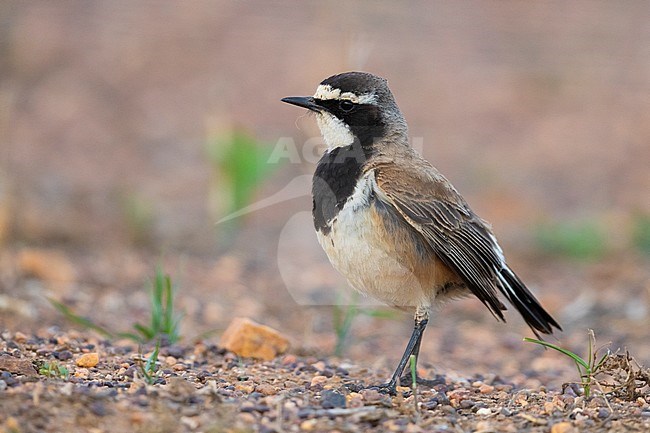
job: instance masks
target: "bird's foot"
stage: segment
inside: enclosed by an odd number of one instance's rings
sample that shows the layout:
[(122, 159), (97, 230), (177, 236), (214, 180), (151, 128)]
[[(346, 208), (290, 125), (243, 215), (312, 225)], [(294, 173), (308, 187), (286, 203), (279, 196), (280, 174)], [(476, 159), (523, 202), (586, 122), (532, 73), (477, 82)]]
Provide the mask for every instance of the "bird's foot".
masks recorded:
[[(397, 395), (397, 389), (398, 383), (390, 382), (380, 384), (378, 385), (366, 385), (362, 383), (349, 383), (344, 386), (352, 392), (359, 392), (365, 389), (373, 389), (378, 391), (383, 394), (387, 394), (393, 396)], [(447, 382), (445, 376), (439, 375), (435, 375), (435, 377), (431, 379), (427, 379), (417, 376), (416, 377), (416, 383), (421, 386), (432, 388), (438, 385), (443, 385)], [(412, 378), (410, 374), (404, 374), (399, 381), (399, 386), (411, 388), (412, 384)]]
[(389, 382), (384, 384), (374, 385), (370, 385), (350, 383), (345, 385), (347, 389), (353, 392), (359, 392), (363, 390), (368, 389), (376, 390), (383, 394), (393, 395), (391, 396), (397, 395), (396, 384)]
[(378, 391), (383, 394), (387, 394), (393, 396), (397, 395), (397, 393), (396, 384), (394, 383), (389, 382), (389, 383), (380, 384), (367, 387), (367, 389), (374, 389)]
[[(416, 383), (423, 386), (427, 387), (432, 388), (437, 385), (445, 384), (446, 380), (444, 376), (440, 375), (436, 375), (433, 379), (426, 379), (416, 375)], [(408, 387), (412, 386), (412, 376), (409, 374), (404, 374), (400, 379), (400, 385), (403, 386), (408, 386)]]

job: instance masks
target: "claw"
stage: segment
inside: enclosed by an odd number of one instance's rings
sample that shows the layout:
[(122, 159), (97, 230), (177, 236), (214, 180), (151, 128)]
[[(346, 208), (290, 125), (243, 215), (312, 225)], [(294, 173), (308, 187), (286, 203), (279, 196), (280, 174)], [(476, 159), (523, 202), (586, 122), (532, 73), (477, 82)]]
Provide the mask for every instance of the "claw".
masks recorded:
[(376, 385), (367, 387), (367, 389), (375, 389), (381, 393), (383, 394), (387, 394), (393, 396), (397, 395), (396, 384), (386, 383), (378, 385)]
[[(421, 385), (431, 388), (438, 385), (445, 384), (446, 382), (445, 377), (441, 375), (436, 375), (433, 379), (429, 379), (421, 378), (420, 376), (416, 376), (416, 384)], [(412, 384), (412, 378), (410, 374), (406, 374), (400, 378), (400, 386), (406, 386), (410, 387)]]
[(365, 389), (373, 389), (383, 394), (386, 394), (394, 396), (397, 395), (396, 384), (391, 384), (390, 382), (382, 384), (376, 385), (353, 384), (355, 383), (346, 384), (345, 387), (349, 390), (353, 392), (359, 392)]

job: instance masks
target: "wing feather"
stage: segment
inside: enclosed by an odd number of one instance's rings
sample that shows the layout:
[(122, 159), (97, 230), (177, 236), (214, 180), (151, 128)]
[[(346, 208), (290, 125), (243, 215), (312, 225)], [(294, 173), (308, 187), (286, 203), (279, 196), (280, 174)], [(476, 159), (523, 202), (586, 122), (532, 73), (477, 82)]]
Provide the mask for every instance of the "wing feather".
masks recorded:
[(440, 260), (458, 274), (472, 292), (491, 312), (497, 319), (505, 321), (502, 311), (506, 309), (498, 296), (499, 291), (514, 305), (535, 332), (551, 333), (553, 325), (559, 329), (559, 325), (542, 307), (521, 281), (507, 265), (502, 252), (488, 224), (474, 213), (447, 180), (425, 161), (418, 158), (421, 168), (407, 172), (396, 169), (396, 164), (388, 163), (374, 167), (379, 198), (386, 202), (415, 229), (422, 234)]

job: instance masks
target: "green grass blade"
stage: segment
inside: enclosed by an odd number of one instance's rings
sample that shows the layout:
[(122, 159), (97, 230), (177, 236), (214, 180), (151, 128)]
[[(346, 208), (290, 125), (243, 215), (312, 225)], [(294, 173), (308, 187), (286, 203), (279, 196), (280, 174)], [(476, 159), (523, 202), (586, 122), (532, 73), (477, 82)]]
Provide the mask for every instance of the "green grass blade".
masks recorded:
[(157, 267), (152, 291), (151, 314), (151, 330), (154, 335), (160, 334), (161, 329), (161, 321), (163, 312), (162, 301), (164, 278), (161, 268)]
[(168, 338), (169, 342), (172, 343), (178, 341), (179, 337), (178, 331), (181, 317), (177, 317), (174, 313), (174, 288), (172, 284), (170, 276), (166, 274), (165, 279), (165, 297), (166, 305), (164, 313), (164, 318), (163, 329)]
[(129, 339), (135, 342), (142, 343), (143, 341), (143, 336), (130, 332), (120, 332), (115, 334), (117, 337)]
[(410, 355), (409, 361), (410, 365), (410, 369), (412, 381), (412, 388), (415, 388), (417, 385), (417, 377), (416, 366), (417, 360), (415, 355)]
[(153, 374), (154, 373), (153, 369), (158, 359), (160, 346), (160, 340), (158, 340), (154, 349), (154, 350), (150, 356), (147, 360), (147, 361), (144, 368), (149, 374)]
[(360, 310), (361, 314), (371, 317), (383, 319), (388, 319), (395, 320), (400, 316), (395, 311), (383, 309), (373, 309), (371, 310)]
[(591, 372), (595, 366), (594, 364), (595, 360), (595, 355), (593, 352), (594, 347), (595, 343), (595, 335), (592, 329), (589, 329), (588, 334), (588, 351), (587, 362), (589, 363), (589, 367), (590, 371)]
[(102, 327), (96, 324), (89, 319), (80, 316), (74, 313), (69, 307), (64, 304), (57, 301), (49, 297), (48, 300), (55, 309), (65, 316), (68, 320), (81, 326), (85, 328), (93, 330), (107, 338), (113, 338), (114, 334)]
[(163, 317), (163, 328), (165, 332), (169, 335), (173, 332), (173, 292), (172, 288), (171, 279), (169, 275), (165, 275), (164, 282), (165, 283), (164, 288), (165, 307)]
[(571, 358), (578, 364), (587, 370), (587, 371), (591, 371), (590, 366), (586, 361), (576, 354), (566, 349), (564, 349), (558, 346), (548, 342), (531, 338), (525, 337), (523, 341), (530, 342), (550, 348), (555, 350)]
[(169, 341), (172, 344), (177, 342), (181, 339), (179, 330), (180, 326), (180, 323), (183, 317), (183, 315), (178, 315), (174, 320), (172, 326), (171, 331), (168, 335)]
[(594, 373), (598, 371), (602, 366), (605, 361), (610, 355), (610, 353), (608, 349), (607, 353), (604, 354), (595, 366), (593, 370)]
[(352, 325), (353, 319), (358, 315), (358, 311), (355, 305), (349, 304), (345, 309), (343, 313), (339, 318), (335, 331), (337, 335), (337, 340), (335, 350), (335, 356), (339, 357), (343, 355), (344, 350), (346, 341), (350, 330)]
[(341, 323), (341, 309), (339, 305), (334, 305), (332, 308), (332, 319), (334, 330), (337, 335), (340, 333), (339, 331)]
[(156, 334), (153, 331), (153, 330), (138, 323), (137, 323), (133, 325), (133, 327), (136, 331), (140, 333), (142, 339), (146, 341), (153, 339)]

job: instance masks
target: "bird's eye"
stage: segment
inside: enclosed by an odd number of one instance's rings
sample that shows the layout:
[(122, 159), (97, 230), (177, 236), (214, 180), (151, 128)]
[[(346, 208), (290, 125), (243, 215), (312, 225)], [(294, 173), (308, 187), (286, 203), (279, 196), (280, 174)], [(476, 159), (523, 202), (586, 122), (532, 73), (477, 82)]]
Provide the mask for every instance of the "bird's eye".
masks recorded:
[(339, 103), (339, 107), (342, 111), (347, 112), (351, 111), (354, 107), (356, 105), (352, 102), (348, 100), (341, 100)]

